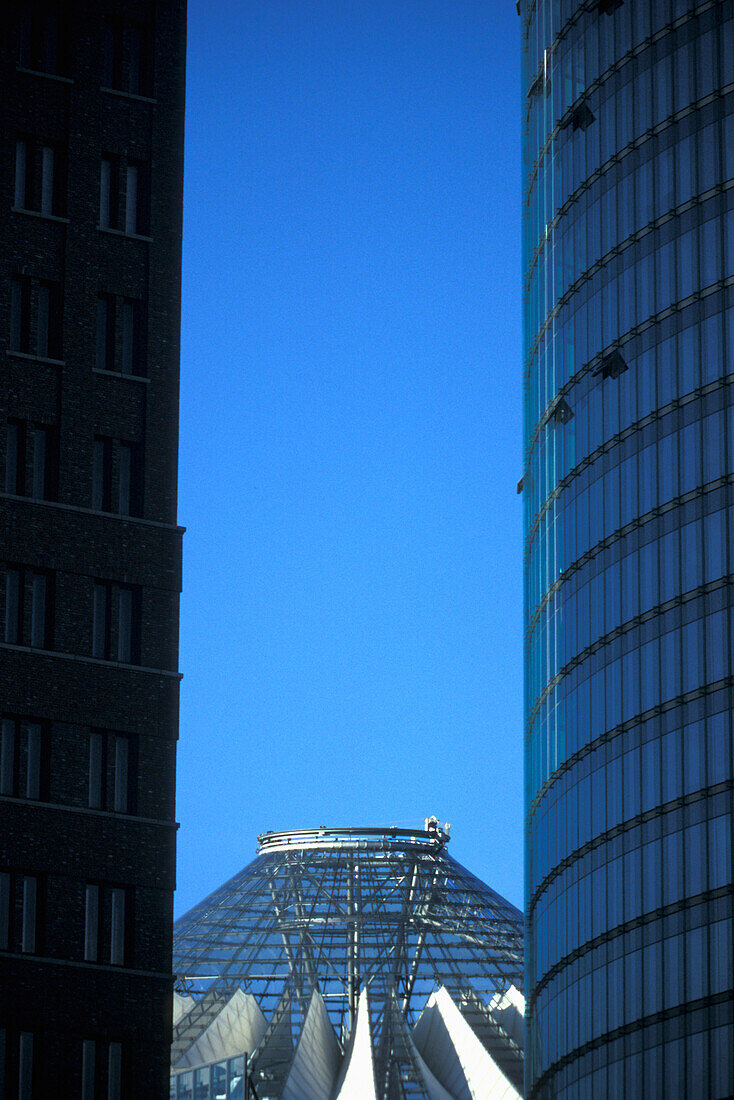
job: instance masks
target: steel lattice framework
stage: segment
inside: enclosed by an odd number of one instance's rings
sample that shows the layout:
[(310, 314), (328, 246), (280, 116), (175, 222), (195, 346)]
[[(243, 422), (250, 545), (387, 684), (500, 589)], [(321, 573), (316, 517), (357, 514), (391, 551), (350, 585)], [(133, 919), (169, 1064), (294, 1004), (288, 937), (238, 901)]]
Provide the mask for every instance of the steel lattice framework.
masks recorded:
[(253, 993), (274, 1028), (285, 1011), (303, 1020), (313, 988), (320, 988), (337, 1035), (344, 1039), (352, 1031), (360, 990), (367, 986), (375, 1042), (385, 1074), (403, 1028), (412, 1026), (431, 991), (442, 984), (462, 1003), (485, 1003), (512, 984), (522, 988), (522, 914), (452, 858), (447, 851), (448, 834), (432, 818), (424, 830), (360, 828), (309, 830), (261, 835), (257, 859), (176, 922), (174, 933), (174, 967), (181, 990), (199, 997), (202, 1019), (238, 987)]

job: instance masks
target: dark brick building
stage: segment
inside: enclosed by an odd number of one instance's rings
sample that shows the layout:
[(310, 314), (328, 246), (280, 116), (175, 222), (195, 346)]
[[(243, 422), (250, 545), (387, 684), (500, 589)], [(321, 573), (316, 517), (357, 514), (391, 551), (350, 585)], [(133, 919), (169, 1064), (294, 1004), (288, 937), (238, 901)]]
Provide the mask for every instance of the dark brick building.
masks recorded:
[(181, 530), (176, 524), (178, 391), (185, 37), (185, 0), (86, 0), (31, 4), (6, 0), (0, 15), (0, 118), (0, 720), (0, 1096), (23, 1100), (50, 1095), (115, 1100), (167, 1097), (170, 1032), (172, 903), (175, 863), (174, 772), (178, 717), (178, 609), (181, 578)]

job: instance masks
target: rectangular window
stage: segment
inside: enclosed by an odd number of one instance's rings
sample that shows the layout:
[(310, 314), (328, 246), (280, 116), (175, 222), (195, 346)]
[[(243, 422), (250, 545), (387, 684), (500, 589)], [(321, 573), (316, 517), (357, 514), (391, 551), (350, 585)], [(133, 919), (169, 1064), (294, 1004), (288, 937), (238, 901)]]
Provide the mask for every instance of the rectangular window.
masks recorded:
[(11, 875), (6, 872), (0, 872), (0, 950), (8, 950), (10, 946), (10, 924), (12, 891), (11, 886)]
[(139, 449), (137, 445), (99, 436), (94, 440), (93, 461), (93, 477), (92, 506), (97, 509), (122, 515), (139, 515), (141, 506)]
[(107, 1100), (121, 1100), (122, 1090), (122, 1044), (115, 1042), (111, 1042), (109, 1046), (108, 1061), (108, 1079)]
[(22, 634), (21, 614), (22, 610), (22, 574), (20, 570), (10, 567), (6, 572), (4, 640), (10, 644), (21, 644)]
[(36, 343), (35, 352), (39, 357), (60, 360), (62, 355), (62, 334), (63, 312), (61, 290), (59, 283), (47, 281), (39, 281), (36, 292)]
[(45, 778), (48, 750), (43, 728), (41, 723), (6, 717), (0, 722), (0, 794), (36, 800), (40, 799), (45, 788)]
[(103, 808), (105, 757), (104, 759), (105, 738), (103, 734), (93, 730), (90, 735), (89, 748), (89, 780), (88, 803), (90, 808), (99, 809)]
[(96, 583), (94, 587), (93, 600), (93, 624), (92, 655), (99, 658), (108, 659), (110, 654), (110, 621), (109, 608), (110, 604), (109, 595), (110, 586), (105, 583)]
[(121, 887), (88, 883), (85, 889), (85, 915), (84, 960), (90, 962), (99, 962), (120, 966), (126, 965), (126, 924), (127, 920), (126, 905), (126, 889)]
[(125, 179), (125, 233), (133, 235), (147, 234), (148, 230), (149, 199), (148, 194), (148, 166), (141, 162), (131, 161), (127, 163)]
[(57, 482), (58, 452), (55, 429), (10, 418), (7, 423), (6, 438), (5, 491), (17, 495), (27, 495), (37, 499), (52, 500), (56, 498)]
[(23, 495), (25, 467), (25, 426), (23, 421), (11, 419), (7, 422), (6, 437), (5, 491), (15, 495)]
[(121, 888), (112, 888), (110, 892), (110, 931), (109, 962), (114, 965), (123, 965), (125, 950), (125, 890)]
[(36, 499), (46, 499), (48, 455), (49, 450), (48, 443), (48, 428), (37, 427), (32, 430), (31, 436), (32, 452), (32, 496)]
[(99, 581), (94, 584), (92, 656), (107, 659), (112, 659), (125, 663), (139, 664), (140, 650), (140, 589), (136, 586), (127, 586)]
[(119, 488), (118, 511), (120, 515), (131, 515), (131, 493), (132, 459), (133, 449), (130, 444), (121, 443), (119, 453)]
[(128, 736), (114, 735), (115, 752), (114, 759), (114, 796), (113, 807), (116, 812), (127, 813), (129, 808), (129, 780), (130, 744)]
[(135, 234), (139, 232), (138, 224), (139, 220), (138, 215), (138, 194), (139, 172), (137, 164), (131, 163), (127, 165), (126, 176), (125, 215), (125, 233), (130, 234)]
[(45, 648), (47, 639), (47, 618), (48, 614), (47, 593), (47, 576), (42, 573), (33, 573), (30, 578), (31, 592), (31, 607), (30, 646), (38, 648)]
[(133, 95), (150, 96), (152, 92), (151, 30), (149, 26), (135, 25), (125, 25), (119, 21), (110, 21), (106, 24), (105, 31), (103, 73), (103, 86), (128, 92)]
[(118, 813), (134, 812), (136, 761), (135, 746), (128, 735), (102, 731), (91, 731), (89, 746), (89, 808), (111, 810)]
[(85, 928), (84, 951), (84, 961), (98, 961), (99, 939), (99, 918), (100, 914), (99, 899), (99, 886), (95, 884), (87, 884), (85, 892)]
[(103, 370), (114, 371), (115, 367), (115, 297), (109, 294), (99, 294), (97, 302), (96, 349), (96, 368)]
[(102, 158), (100, 180), (100, 228), (118, 229), (119, 158), (111, 155), (107, 155)]
[(122, 304), (122, 360), (121, 367), (122, 373), (134, 375), (141, 375), (145, 374), (142, 301), (124, 297)]
[(5, 640), (11, 643), (47, 649), (52, 647), (53, 623), (53, 576), (48, 573), (12, 567), (6, 570), (6, 605)]
[(2, 719), (0, 753), (0, 794), (14, 796), (16, 788), (15, 768), (17, 735), (16, 730), (16, 722), (11, 719)]
[(15, 153), (14, 208), (59, 216), (65, 212), (63, 158), (60, 150), (49, 144), (45, 144), (29, 138), (17, 138)]
[(26, 4), (21, 12), (18, 61), (21, 67), (54, 75), (62, 75), (67, 72), (66, 22), (63, 16), (63, 6), (49, 0)]
[(52, 500), (57, 499), (58, 473), (58, 442), (56, 430), (50, 426), (31, 425), (28, 432), (31, 444), (32, 495), (35, 499)]
[(51, 146), (43, 145), (41, 149), (41, 174), (40, 203), (39, 208), (41, 213), (50, 214), (55, 213), (54, 191), (54, 150)]
[(40, 798), (41, 776), (42, 730), (39, 724), (34, 723), (21, 725), (21, 734), (25, 744), (25, 798), (37, 800)]
[(93, 474), (92, 507), (102, 511), (111, 511), (111, 477), (112, 441), (103, 437), (97, 436), (94, 441), (93, 450)]
[(95, 1078), (96, 1056), (96, 1044), (94, 1040), (84, 1040), (82, 1044), (82, 1083), (81, 1100), (95, 1100)]
[(33, 1074), (34, 1052), (34, 1037), (32, 1032), (21, 1032), (19, 1039), (18, 1095), (18, 1100), (33, 1100)]
[(28, 143), (22, 139), (17, 139), (16, 144), (15, 175), (14, 206), (18, 208), (29, 208), (29, 199), (27, 187), (29, 176), (27, 164), (28, 156)]
[(37, 880), (35, 876), (23, 875), (22, 880), (22, 922), (21, 953), (34, 953), (36, 949), (37, 917)]
[(122, 90), (122, 29), (118, 21), (109, 21), (104, 25), (103, 86), (118, 90)]
[(133, 611), (133, 591), (127, 587), (120, 587), (119, 592), (118, 638), (117, 659), (123, 663), (131, 663), (132, 659)]
[(39, 935), (40, 921), (39, 917), (40, 889), (39, 879), (34, 875), (14, 872), (3, 872), (0, 876), (0, 949), (29, 954), (36, 953), (39, 949)]
[(9, 346), (10, 350), (28, 354), (30, 350), (30, 316), (31, 282), (29, 278), (24, 276), (14, 276), (11, 281), (10, 336)]

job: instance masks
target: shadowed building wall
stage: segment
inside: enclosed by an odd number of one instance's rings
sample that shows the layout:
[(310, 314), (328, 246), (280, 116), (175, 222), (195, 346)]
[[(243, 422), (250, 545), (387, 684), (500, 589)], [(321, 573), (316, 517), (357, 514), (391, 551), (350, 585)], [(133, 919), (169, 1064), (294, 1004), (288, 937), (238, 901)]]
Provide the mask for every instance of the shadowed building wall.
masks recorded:
[(178, 716), (178, 615), (182, 530), (176, 526), (176, 502), (185, 24), (184, 0), (21, 3), (9, 0), (1, 15), (2, 147), (0, 166), (0, 711), (2, 726), (0, 781), (0, 1061), (7, 1096), (41, 1096), (50, 1091), (86, 1098), (167, 1096), (170, 1037), (172, 900), (175, 861), (174, 774)]
[(734, 365), (734, 5), (673, 0), (520, 0), (524, 103), (525, 469), (523, 480), (525, 535), (527, 928), (526, 985), (529, 1027), (526, 1067), (527, 1096), (726, 1096), (734, 1092), (732, 1003), (731, 722), (734, 425), (731, 382)]

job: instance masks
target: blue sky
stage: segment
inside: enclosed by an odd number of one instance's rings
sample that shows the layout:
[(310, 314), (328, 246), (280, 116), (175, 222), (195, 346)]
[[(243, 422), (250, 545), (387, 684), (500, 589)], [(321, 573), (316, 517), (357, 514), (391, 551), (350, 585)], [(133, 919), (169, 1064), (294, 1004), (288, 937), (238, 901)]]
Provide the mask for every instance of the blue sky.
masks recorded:
[(416, 824), (431, 812), (452, 823), (452, 854), (517, 905), (522, 905), (522, 588), (521, 505), (514, 489), (521, 472), (519, 20), (510, 0), (189, 0), (179, 488), (179, 521), (185, 526), (180, 665), (182, 673), (177, 812), (179, 822), (177, 916), (253, 858), (258, 832), (317, 825)]

